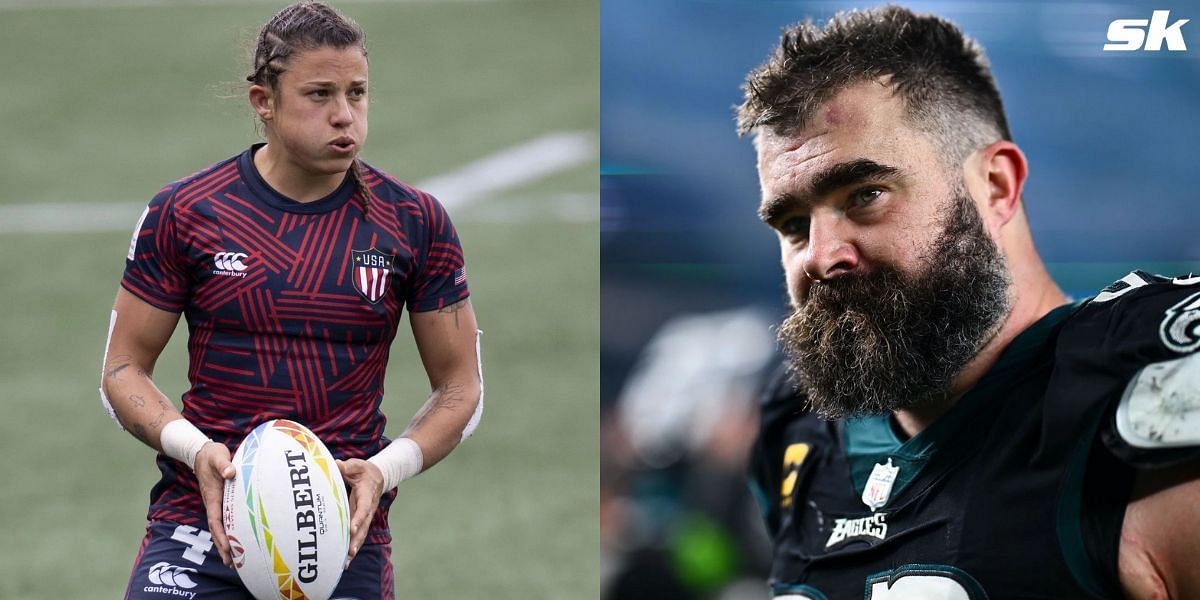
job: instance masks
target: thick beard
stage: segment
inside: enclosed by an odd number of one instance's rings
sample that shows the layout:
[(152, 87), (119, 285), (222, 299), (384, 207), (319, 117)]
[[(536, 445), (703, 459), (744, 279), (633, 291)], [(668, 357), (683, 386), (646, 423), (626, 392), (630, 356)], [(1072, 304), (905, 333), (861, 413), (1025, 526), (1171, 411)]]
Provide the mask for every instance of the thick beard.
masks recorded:
[(806, 392), (810, 408), (823, 418), (830, 419), (889, 413), (897, 410), (936, 406), (946, 401), (951, 380), (997, 331), (1010, 310), (1009, 288), (1012, 281), (997, 244), (986, 234), (979, 213), (966, 193), (960, 189), (953, 196), (943, 230), (922, 262), (927, 266), (910, 277), (890, 267), (879, 267), (869, 273), (844, 276), (811, 284), (806, 300), (781, 324), (778, 336), (798, 382)]

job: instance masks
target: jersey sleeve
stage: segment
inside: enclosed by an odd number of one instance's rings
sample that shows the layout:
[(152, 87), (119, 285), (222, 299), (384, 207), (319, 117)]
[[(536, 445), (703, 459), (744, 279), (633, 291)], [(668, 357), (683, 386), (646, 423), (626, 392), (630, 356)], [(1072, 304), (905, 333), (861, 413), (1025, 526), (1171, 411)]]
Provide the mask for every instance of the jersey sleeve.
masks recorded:
[(459, 302), (469, 296), (463, 252), (457, 233), (442, 204), (428, 194), (420, 194), (420, 202), (426, 228), (424, 245), (417, 272), (409, 288), (408, 307), (411, 312), (425, 312), (435, 310)]
[(773, 536), (778, 528), (779, 516), (776, 502), (772, 501), (771, 491), (778, 489), (780, 484), (778, 469), (773, 469), (769, 458), (774, 454), (767, 449), (768, 443), (761, 431), (752, 448), (747, 473), (747, 482), (759, 509), (769, 535)]
[(1106, 332), (1095, 347), (1118, 380), (1119, 395), (1106, 405), (1106, 413), (1100, 429), (1100, 439), (1112, 454), (1128, 465), (1141, 469), (1165, 467), (1200, 456), (1200, 352), (1200, 277), (1183, 277), (1171, 279), (1142, 272), (1134, 272), (1108, 288), (1090, 302), (1098, 309), (1091, 317), (1094, 329)]
[(747, 479), (753, 495), (757, 502), (769, 535), (774, 536), (779, 528), (781, 515), (779, 501), (783, 480), (784, 432), (790, 420), (788, 416), (794, 413), (795, 395), (795, 385), (786, 367), (780, 366), (768, 379), (761, 395), (761, 422), (758, 436), (752, 447), (747, 472)]
[(144, 210), (134, 230), (121, 283), (122, 287), (144, 301), (162, 310), (179, 313), (185, 308), (188, 287), (186, 257), (180, 250), (179, 234), (173, 208), (174, 185), (159, 191)]

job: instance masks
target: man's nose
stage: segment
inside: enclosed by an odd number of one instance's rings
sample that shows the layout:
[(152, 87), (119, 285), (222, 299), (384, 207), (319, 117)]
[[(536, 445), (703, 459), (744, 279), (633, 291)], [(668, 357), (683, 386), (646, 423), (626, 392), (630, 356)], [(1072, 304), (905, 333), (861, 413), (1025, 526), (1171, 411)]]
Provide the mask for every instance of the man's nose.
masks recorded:
[(854, 227), (839, 210), (817, 210), (810, 216), (809, 235), (802, 263), (802, 267), (809, 279), (816, 281), (832, 279), (853, 271), (859, 267), (860, 259), (854, 235)]

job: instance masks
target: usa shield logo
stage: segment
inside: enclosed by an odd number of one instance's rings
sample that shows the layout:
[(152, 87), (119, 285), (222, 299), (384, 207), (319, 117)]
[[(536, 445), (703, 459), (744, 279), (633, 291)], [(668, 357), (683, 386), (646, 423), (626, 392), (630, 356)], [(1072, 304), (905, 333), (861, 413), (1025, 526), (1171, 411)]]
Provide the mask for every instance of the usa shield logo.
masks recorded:
[(394, 259), (394, 255), (385, 254), (377, 249), (372, 248), (368, 250), (352, 250), (353, 272), (353, 285), (358, 292), (371, 303), (376, 303), (383, 298), (388, 289)]

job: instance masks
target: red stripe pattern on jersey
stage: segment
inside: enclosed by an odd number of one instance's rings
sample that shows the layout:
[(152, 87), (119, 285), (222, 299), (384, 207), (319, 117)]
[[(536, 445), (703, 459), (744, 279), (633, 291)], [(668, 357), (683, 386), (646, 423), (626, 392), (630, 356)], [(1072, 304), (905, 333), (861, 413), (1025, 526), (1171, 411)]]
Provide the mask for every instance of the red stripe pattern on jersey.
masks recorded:
[[(368, 221), (364, 219), (361, 199), (350, 177), (328, 197), (304, 205), (283, 197), (266, 185), (252, 165), (254, 148), (163, 188), (151, 202), (121, 283), (125, 289), (158, 309), (184, 313), (189, 327), (189, 388), (183, 396), (183, 415), (232, 451), (256, 424), (283, 417), (306, 424), (338, 458), (366, 458), (383, 448), (386, 419), (380, 410), (385, 367), (404, 305), (415, 312), (437, 309), (468, 297), (461, 247), (454, 228), (441, 205), (432, 197), (368, 166), (364, 180), (375, 196)], [(153, 490), (149, 517), (191, 524), (205, 522), (194, 475), (181, 463), (159, 456), (162, 477)], [(385, 495), (367, 538), (374, 544), (388, 541), (387, 511), (395, 492)]]

